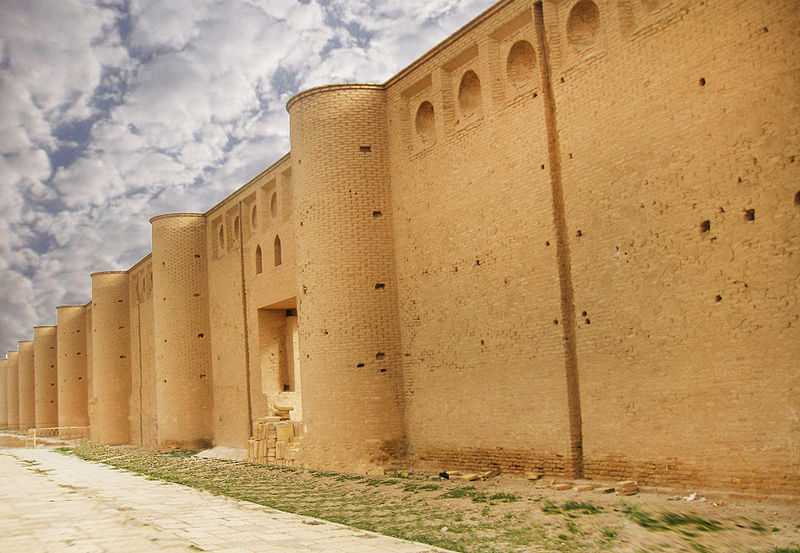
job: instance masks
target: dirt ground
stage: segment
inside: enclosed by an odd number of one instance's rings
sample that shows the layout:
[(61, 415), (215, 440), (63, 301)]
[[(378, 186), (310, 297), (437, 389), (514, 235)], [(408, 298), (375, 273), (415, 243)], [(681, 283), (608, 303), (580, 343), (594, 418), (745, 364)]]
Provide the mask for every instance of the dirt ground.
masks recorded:
[[(85, 459), (96, 460), (155, 479), (175, 482), (276, 508), (468, 553), (559, 552), (589, 552), (612, 551), (631, 553), (670, 551), (704, 553), (800, 553), (800, 498), (780, 502), (750, 499), (732, 499), (719, 494), (698, 495), (690, 502), (692, 489), (667, 494), (647, 492), (625, 497), (591, 491), (551, 490), (548, 477), (533, 482), (518, 476), (502, 475), (483, 481), (468, 482), (442, 479), (435, 475), (402, 471), (381, 477), (260, 465), (196, 457), (189, 453), (149, 453), (130, 448), (113, 448), (82, 442), (73, 452)], [(73, 453), (69, 448), (61, 448), (64, 453)]]

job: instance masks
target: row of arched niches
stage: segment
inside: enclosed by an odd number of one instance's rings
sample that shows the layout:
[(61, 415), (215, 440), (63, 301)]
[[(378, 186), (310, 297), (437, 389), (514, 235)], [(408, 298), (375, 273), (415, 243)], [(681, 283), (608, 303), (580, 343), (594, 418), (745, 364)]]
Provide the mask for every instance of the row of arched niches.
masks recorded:
[[(486, 33), (475, 37), (473, 43), (401, 92), (405, 105), (402, 115), (407, 124), (412, 150), (419, 151), (433, 144), (438, 134), (453, 132), (476, 123), (487, 109), (499, 108), (525, 94), (535, 97), (540, 93), (541, 77), (541, 59), (534, 7), (525, 10)], [(675, 11), (684, 0), (545, 0), (543, 19), (552, 70), (566, 69), (604, 51), (609, 40), (624, 38), (650, 26)]]

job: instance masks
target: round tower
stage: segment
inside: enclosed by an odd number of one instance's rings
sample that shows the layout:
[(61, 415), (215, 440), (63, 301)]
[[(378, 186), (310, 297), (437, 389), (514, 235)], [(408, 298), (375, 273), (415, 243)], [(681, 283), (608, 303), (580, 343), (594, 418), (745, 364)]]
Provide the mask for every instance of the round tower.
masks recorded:
[(383, 86), (354, 84), (321, 87), (296, 95), (287, 105), (291, 121), (292, 164), (297, 267), (300, 356), (303, 375), (302, 403), (306, 430), (301, 455), (310, 462), (319, 465), (376, 468), (404, 452), (404, 430), (396, 287), (391, 226), (391, 203), (388, 170), (386, 95)]
[(129, 400), (131, 384), (130, 366), (129, 307), (128, 273), (119, 271), (92, 273), (92, 362), (93, 370), (91, 395), (94, 401), (93, 415), (90, 432), (92, 441), (103, 444), (112, 445), (127, 444), (130, 439), (129, 426)]
[(162, 215), (152, 218), (153, 314), (154, 319), (156, 392), (158, 431), (158, 448), (163, 449), (199, 449), (207, 447), (211, 442), (211, 371), (206, 243), (206, 220), (203, 214), (180, 213)]
[(19, 430), (24, 432), (31, 428), (35, 427), (35, 386), (34, 363), (34, 345), (32, 340), (18, 341), (19, 359), (18, 363), (19, 377)]
[(7, 355), (6, 372), (7, 426), (9, 430), (19, 430), (19, 396), (18, 351), (8, 351)]
[(87, 371), (86, 318), (85, 306), (58, 306), (57, 311), (57, 348), (58, 360), (57, 364), (58, 378), (57, 390), (58, 414), (58, 427), (89, 426), (88, 410)]
[(7, 397), (8, 384), (7, 379), (7, 359), (2, 359), (0, 362), (0, 428), (8, 428)]
[(34, 363), (35, 389), (34, 393), (35, 401), (35, 419), (37, 428), (52, 428), (58, 426), (57, 351), (57, 330), (55, 326), (36, 326), (34, 330)]

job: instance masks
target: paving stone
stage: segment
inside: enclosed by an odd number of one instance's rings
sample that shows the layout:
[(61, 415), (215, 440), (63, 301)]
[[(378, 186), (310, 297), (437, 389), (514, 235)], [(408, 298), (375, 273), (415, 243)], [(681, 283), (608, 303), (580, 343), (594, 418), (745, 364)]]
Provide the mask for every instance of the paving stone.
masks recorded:
[[(448, 553), (446, 550), (367, 532), (342, 525), (291, 514), (246, 502), (218, 496), (176, 484), (150, 480), (134, 473), (60, 454), (50, 449), (0, 449), (0, 538), (0, 553), (104, 553), (111, 551), (118, 553), (178, 553), (204, 551), (218, 553)], [(322, 524), (308, 524), (309, 520)]]

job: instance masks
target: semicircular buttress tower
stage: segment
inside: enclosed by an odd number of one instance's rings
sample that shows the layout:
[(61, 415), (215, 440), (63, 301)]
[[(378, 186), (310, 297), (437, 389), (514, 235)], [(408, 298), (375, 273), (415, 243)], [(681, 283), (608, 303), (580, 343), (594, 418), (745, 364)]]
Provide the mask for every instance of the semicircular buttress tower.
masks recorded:
[(7, 409), (7, 427), (11, 430), (19, 430), (19, 394), (18, 351), (8, 351), (7, 355), (6, 372), (6, 387)]
[(6, 358), (5, 359), (0, 360), (0, 428), (8, 428), (7, 395), (8, 386), (7, 379), (7, 366), (8, 362)]
[(178, 213), (158, 216), (151, 219), (152, 229), (153, 304), (157, 418), (158, 422), (157, 443), (158, 449), (203, 449), (211, 444), (211, 362), (209, 330), (206, 242), (206, 220), (204, 214)]
[(88, 408), (88, 396), (86, 326), (86, 306), (58, 306), (57, 311), (58, 395), (58, 427), (84, 427), (89, 425)]
[(18, 367), (19, 373), (19, 430), (24, 432), (31, 428), (35, 427), (35, 386), (34, 363), (34, 345), (32, 340), (18, 341), (19, 357)]
[(299, 332), (303, 381), (302, 403), (305, 431), (299, 458), (319, 466), (377, 468), (404, 453), (404, 423), (395, 272), (391, 230), (386, 101), (385, 89), (379, 85), (335, 85), (313, 89), (295, 96), (286, 107), (290, 114), (295, 210)]
[(109, 445), (129, 444), (130, 436), (129, 408), (131, 383), (130, 364), (129, 294), (127, 273), (120, 271), (92, 273), (92, 383), (91, 395), (94, 400), (90, 432), (92, 441)]
[(52, 428), (58, 426), (58, 416), (57, 365), (57, 328), (53, 326), (36, 326), (34, 330), (34, 340), (35, 412), (36, 428)]

